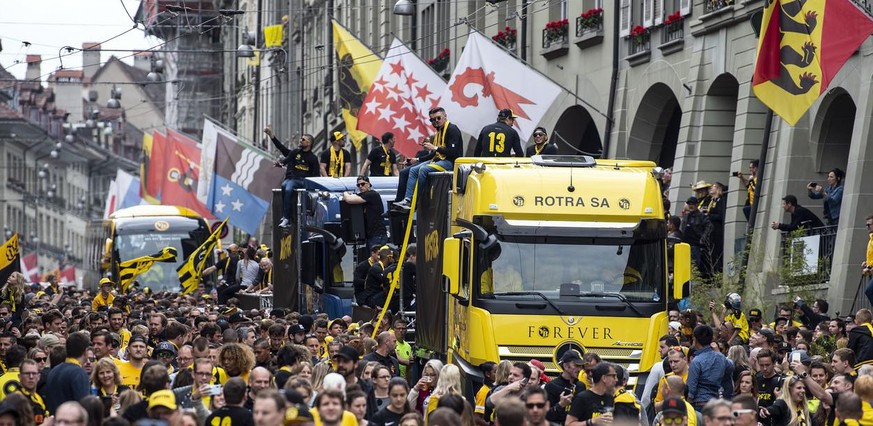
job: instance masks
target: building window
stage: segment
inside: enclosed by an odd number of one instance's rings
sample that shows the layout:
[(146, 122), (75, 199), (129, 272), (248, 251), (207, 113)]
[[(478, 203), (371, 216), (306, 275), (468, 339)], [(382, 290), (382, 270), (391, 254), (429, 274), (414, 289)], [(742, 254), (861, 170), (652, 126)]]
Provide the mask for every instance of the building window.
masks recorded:
[(422, 10), (421, 29), (421, 44), (419, 48), (421, 52), (422, 57), (426, 59), (435, 57), (435, 34), (436, 30), (435, 25), (435, 8), (433, 3)]

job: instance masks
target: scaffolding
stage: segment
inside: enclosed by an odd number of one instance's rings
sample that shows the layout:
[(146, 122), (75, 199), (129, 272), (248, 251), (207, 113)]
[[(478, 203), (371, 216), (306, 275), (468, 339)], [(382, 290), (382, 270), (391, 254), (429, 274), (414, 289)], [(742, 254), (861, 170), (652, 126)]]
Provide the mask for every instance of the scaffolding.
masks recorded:
[(159, 53), (163, 57), (164, 69), (164, 79), (172, 83), (166, 85), (166, 123), (168, 127), (199, 138), (202, 134), (204, 116), (219, 117), (222, 111), (224, 47), (221, 36), (225, 18), (220, 15), (212, 0), (142, 0), (140, 17), (147, 33), (166, 41)]

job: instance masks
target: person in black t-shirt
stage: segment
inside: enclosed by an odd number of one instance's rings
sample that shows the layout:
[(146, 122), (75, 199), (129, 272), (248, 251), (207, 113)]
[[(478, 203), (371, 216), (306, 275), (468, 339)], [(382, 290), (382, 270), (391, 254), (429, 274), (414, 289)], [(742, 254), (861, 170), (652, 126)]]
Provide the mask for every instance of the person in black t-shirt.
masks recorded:
[[(782, 387), (783, 376), (775, 373), (775, 356), (770, 350), (762, 349), (757, 353), (758, 371), (754, 378), (758, 391), (758, 406), (764, 408), (771, 406), (777, 398), (775, 392)], [(766, 418), (760, 420), (763, 425), (768, 426), (771, 420)]]
[(544, 127), (537, 127), (533, 133), (534, 144), (527, 147), (525, 154), (526, 157), (531, 157), (535, 155), (558, 155), (558, 150), (555, 145), (548, 142), (548, 135)]
[(282, 183), (283, 207), (283, 217), (278, 226), (287, 228), (293, 208), (293, 193), (296, 188), (304, 187), (303, 178), (319, 176), (319, 165), (317, 157), (311, 151), (314, 136), (307, 134), (303, 134), (300, 140), (300, 147), (292, 151), (280, 142), (274, 135), (270, 126), (264, 128), (264, 132), (284, 157), (273, 164), (277, 167), (286, 167), (285, 179)]
[(372, 245), (370, 248), (370, 256), (357, 264), (353, 273), (353, 283), (355, 299), (358, 305), (366, 305), (366, 300), (365, 287), (367, 276), (373, 264), (376, 263), (379, 259), (378, 253), (382, 245)]
[(416, 269), (417, 249), (416, 243), (410, 243), (406, 249), (407, 258), (402, 267), (401, 271), (401, 284), (403, 291), (403, 310), (411, 309), (415, 301), (417, 290), (417, 273)]
[(356, 195), (349, 192), (343, 192), (342, 201), (351, 204), (365, 204), (365, 215), (367, 246), (385, 244), (389, 241), (383, 217), (384, 209), (383, 203), (381, 197), (377, 192), (372, 190), (369, 178), (365, 176), (359, 176), (357, 179), (357, 185), (360, 191)]
[(392, 149), (395, 141), (394, 134), (390, 132), (387, 132), (382, 135), (381, 141), (381, 145), (370, 151), (360, 170), (360, 175), (366, 176), (369, 170), (369, 176), (395, 176), (398, 174), (397, 163), (397, 153)]
[(409, 386), (405, 379), (398, 377), (393, 377), (388, 385), (389, 401), (388, 405), (382, 408), (370, 418), (368, 425), (380, 426), (395, 425), (399, 425), (402, 417), (406, 414), (412, 412), (407, 399), (409, 392)]
[(320, 161), (320, 171), (322, 177), (347, 177), (351, 175), (351, 155), (348, 150), (344, 149), (345, 137), (341, 132), (334, 132), (334, 136), (330, 147), (321, 154)]
[(371, 267), (365, 279), (364, 288), (362, 295), (364, 304), (371, 307), (382, 307), (386, 300), (388, 289), (390, 285), (385, 270), (394, 261), (393, 256), (393, 251), (387, 247), (383, 247), (378, 251), (379, 259)]
[(252, 413), (243, 407), (245, 401), (246, 391), (246, 382), (237, 376), (228, 380), (223, 387), (223, 394), (225, 401), (225, 406), (212, 412), (205, 420), (205, 425), (211, 425), (215, 424), (222, 425), (228, 424), (231, 426), (254, 426), (254, 421)]
[(617, 379), (616, 369), (613, 364), (606, 362), (599, 362), (591, 372), (591, 388), (576, 395), (572, 401), (570, 410), (567, 415), (565, 425), (572, 426), (587, 426), (604, 424), (600, 419), (607, 419), (611, 423), (614, 406), (614, 396)]
[(513, 113), (511, 109), (503, 109), (498, 112), (497, 122), (485, 126), (481, 131), (474, 152), (474, 157), (509, 157), (512, 152), (516, 156), (522, 156), (524, 151), (522, 150), (519, 136), (516, 130), (512, 127), (515, 123), (517, 116)]

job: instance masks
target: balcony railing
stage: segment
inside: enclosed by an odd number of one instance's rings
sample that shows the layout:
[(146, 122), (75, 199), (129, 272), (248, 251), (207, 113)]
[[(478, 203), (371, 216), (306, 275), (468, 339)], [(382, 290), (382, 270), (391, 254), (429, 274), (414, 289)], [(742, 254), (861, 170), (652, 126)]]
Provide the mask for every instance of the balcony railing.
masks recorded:
[(801, 231), (792, 233), (782, 232), (783, 267), (784, 275), (798, 284), (816, 284), (829, 282), (830, 277), (837, 231), (837, 225), (805, 229)]
[(560, 37), (551, 37), (548, 29), (543, 29), (543, 48), (546, 49), (550, 47), (559, 46), (564, 45), (568, 43), (568, 35), (566, 34)]
[(632, 55), (651, 51), (651, 42), (648, 32), (645, 37), (635, 37), (633, 36), (628, 39), (629, 45), (629, 54)]
[(661, 44), (665, 44), (675, 40), (679, 40), (684, 38), (684, 20), (680, 20), (665, 25), (661, 32)]
[(584, 20), (581, 16), (576, 18), (576, 37), (581, 37), (588, 33), (595, 33), (603, 30), (603, 25), (602, 18), (594, 24), (590, 24), (586, 26), (584, 23)]
[(734, 2), (734, 0), (706, 0), (704, 4), (705, 6), (705, 13), (710, 13), (731, 6)]

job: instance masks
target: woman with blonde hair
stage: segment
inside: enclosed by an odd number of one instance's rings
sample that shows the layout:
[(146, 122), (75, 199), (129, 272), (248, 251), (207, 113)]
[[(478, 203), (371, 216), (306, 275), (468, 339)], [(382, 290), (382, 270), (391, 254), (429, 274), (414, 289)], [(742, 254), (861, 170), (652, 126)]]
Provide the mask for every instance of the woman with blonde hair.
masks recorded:
[(108, 357), (104, 357), (94, 363), (92, 368), (91, 379), (92, 386), (96, 391), (96, 395), (101, 396), (108, 396), (112, 398), (112, 404), (116, 411), (120, 408), (119, 401), (119, 395), (129, 388), (122, 384), (120, 371), (116, 364)]
[(313, 372), (313, 368), (311, 364), (307, 361), (303, 361), (292, 367), (291, 372), (292, 377), (299, 377), (311, 380)]
[[(811, 420), (808, 409), (808, 403), (806, 395), (806, 388), (800, 376), (794, 375), (787, 379), (787, 383), (783, 387), (782, 395), (770, 406), (765, 408), (761, 408), (760, 416), (771, 419), (772, 426), (804, 426), (809, 425)], [(871, 390), (873, 390), (873, 377), (871, 377)], [(857, 380), (855, 390), (857, 393)]]
[(0, 291), (0, 299), (4, 302), (8, 302), (14, 319), (19, 320), (23, 309), (21, 309), (25, 292), (25, 280), (24, 275), (16, 271), (11, 274)]
[(425, 402), (424, 406), (424, 416), (426, 420), (429, 416), (438, 406), (439, 398), (446, 395), (461, 395), (461, 382), (460, 371), (458, 367), (451, 364), (444, 366), (440, 372), (436, 386), (430, 396)]
[(422, 371), (422, 376), (418, 382), (410, 390), (408, 397), (409, 402), (418, 413), (423, 415), (425, 408), (425, 402), (434, 390), (434, 386), (438, 381), (440, 373), (443, 367), (443, 363), (437, 359), (432, 359), (426, 363)]
[(322, 362), (315, 365), (312, 369), (311, 381), (312, 387), (315, 392), (320, 392), (322, 389), (323, 382), (326, 375), (332, 371), (330, 364), (326, 362)]

